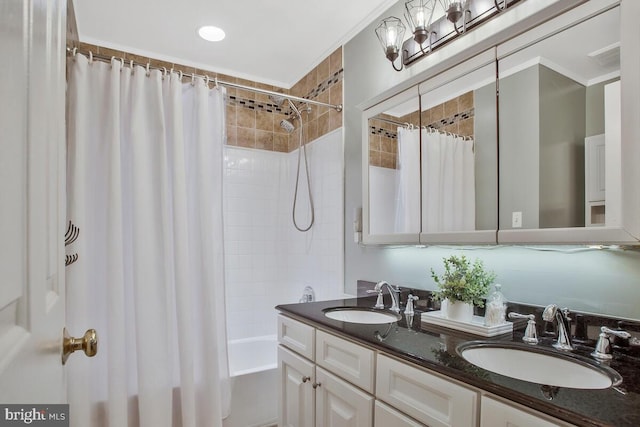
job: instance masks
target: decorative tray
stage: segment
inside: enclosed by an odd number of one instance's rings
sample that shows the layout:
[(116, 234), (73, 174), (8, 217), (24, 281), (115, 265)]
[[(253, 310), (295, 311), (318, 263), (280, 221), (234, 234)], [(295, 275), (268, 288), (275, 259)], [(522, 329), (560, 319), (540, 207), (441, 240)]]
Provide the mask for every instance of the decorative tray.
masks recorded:
[(491, 337), (513, 332), (513, 322), (506, 322), (503, 324), (492, 326), (484, 326), (484, 317), (476, 316), (474, 315), (471, 322), (464, 322), (450, 319), (443, 317), (441, 311), (433, 311), (429, 312), (425, 312), (421, 314), (421, 322), (423, 323), (436, 325), (461, 331), (485, 337)]

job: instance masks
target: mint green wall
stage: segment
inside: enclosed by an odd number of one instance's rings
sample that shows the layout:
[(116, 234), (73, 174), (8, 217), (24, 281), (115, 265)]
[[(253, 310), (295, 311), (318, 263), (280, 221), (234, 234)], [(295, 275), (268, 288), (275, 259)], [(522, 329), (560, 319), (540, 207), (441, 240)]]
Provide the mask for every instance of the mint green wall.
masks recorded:
[[(362, 205), (361, 134), (361, 113), (357, 105), (403, 82), (413, 75), (411, 69), (396, 73), (385, 58), (374, 33), (377, 20), (344, 46), (345, 148), (345, 292), (355, 293), (357, 279), (384, 280), (400, 285), (433, 290), (435, 286), (429, 275), (429, 267), (440, 268), (444, 256), (462, 251), (471, 257), (481, 258), (486, 266), (497, 273), (499, 282), (504, 285), (504, 293), (510, 300), (539, 305), (554, 303), (567, 306), (571, 309), (636, 319), (640, 319), (640, 251), (587, 250), (580, 248), (555, 247), (550, 250), (537, 250), (520, 247), (492, 247), (470, 250), (440, 247), (418, 248), (413, 247), (401, 248), (365, 247), (353, 242), (353, 209)], [(402, 16), (402, 1), (381, 16)]]

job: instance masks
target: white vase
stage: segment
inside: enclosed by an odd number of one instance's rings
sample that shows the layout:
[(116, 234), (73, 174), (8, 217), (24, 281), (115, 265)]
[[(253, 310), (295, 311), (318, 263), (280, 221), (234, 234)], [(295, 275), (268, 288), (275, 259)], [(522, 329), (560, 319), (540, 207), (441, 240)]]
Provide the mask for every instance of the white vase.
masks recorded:
[(446, 316), (448, 319), (457, 321), (471, 323), (473, 316), (473, 305), (471, 304), (458, 301), (447, 301)]

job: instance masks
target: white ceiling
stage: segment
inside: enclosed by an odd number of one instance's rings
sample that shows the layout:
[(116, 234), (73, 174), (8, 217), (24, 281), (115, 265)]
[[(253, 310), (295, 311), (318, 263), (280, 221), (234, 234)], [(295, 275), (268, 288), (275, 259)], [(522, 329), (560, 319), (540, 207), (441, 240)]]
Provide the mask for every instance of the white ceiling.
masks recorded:
[[(398, 0), (181, 0), (74, 0), (74, 7), (81, 41), (145, 56), (204, 69), (286, 88), (291, 87), (332, 52), (351, 38)], [(199, 38), (196, 30), (203, 25), (215, 25), (226, 31), (226, 39), (216, 43), (207, 42)]]

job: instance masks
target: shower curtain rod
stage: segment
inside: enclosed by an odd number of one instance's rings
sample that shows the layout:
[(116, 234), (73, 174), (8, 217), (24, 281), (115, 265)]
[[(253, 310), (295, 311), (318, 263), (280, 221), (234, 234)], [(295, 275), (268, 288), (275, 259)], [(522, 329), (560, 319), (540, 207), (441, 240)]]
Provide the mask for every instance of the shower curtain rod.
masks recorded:
[[(217, 79), (217, 77), (212, 78), (207, 75), (199, 75), (195, 73), (186, 73), (182, 72), (183, 76), (194, 78), (201, 77), (206, 78), (210, 81), (220, 85), (272, 96), (279, 97), (302, 103), (327, 107), (331, 108), (341, 113), (343, 107), (342, 103), (335, 105), (309, 99), (286, 94), (279, 92), (272, 91), (224, 81)], [(121, 58), (93, 53), (89, 51), (85, 53), (92, 59), (96, 59), (105, 62), (110, 62), (115, 59), (125, 64), (125, 60)], [(127, 62), (132, 65), (140, 65), (148, 70), (153, 69), (167, 72), (166, 68), (162, 67), (151, 66), (150, 63), (142, 63), (131, 60)], [(79, 52), (77, 48), (71, 48), (67, 47), (67, 53), (73, 55), (84, 52)]]
[[(386, 122), (392, 124), (397, 125), (403, 127), (405, 127), (412, 124), (408, 122), (401, 122), (390, 119), (383, 118), (375, 116), (377, 117), (375, 117), (370, 118), (373, 120), (377, 120)], [(418, 126), (414, 125), (412, 125), (416, 128), (418, 128)]]
[[(377, 120), (382, 121), (403, 127), (407, 127), (409, 125), (413, 125), (415, 129), (419, 129), (420, 127), (407, 122), (402, 122), (375, 116), (370, 118), (373, 120)], [(422, 129), (426, 129), (431, 131), (435, 131), (435, 132), (447, 134), (465, 139), (466, 140), (473, 140), (472, 136), (464, 136), (440, 130), (431, 126), (422, 126)]]

